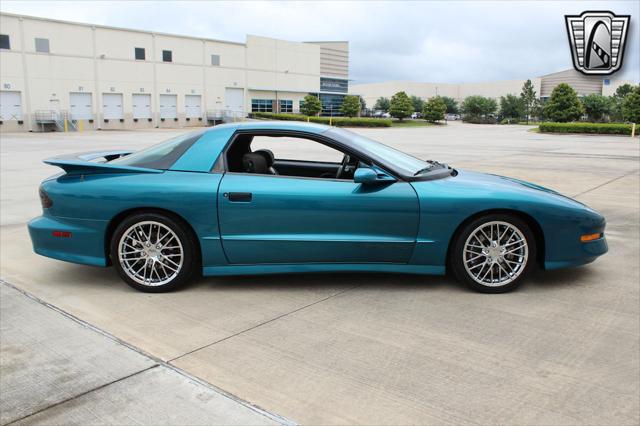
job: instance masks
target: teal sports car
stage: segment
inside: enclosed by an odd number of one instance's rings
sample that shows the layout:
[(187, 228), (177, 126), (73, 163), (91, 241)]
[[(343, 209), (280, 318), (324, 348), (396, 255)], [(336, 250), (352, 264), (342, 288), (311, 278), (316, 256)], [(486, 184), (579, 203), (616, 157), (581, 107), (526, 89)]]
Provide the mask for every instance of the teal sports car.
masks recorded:
[(422, 160), (347, 130), (300, 122), (249, 122), (222, 125), (181, 136), (139, 152), (118, 151), (71, 155), (44, 160), (65, 172), (43, 181), (39, 191), (44, 213), (28, 224), (35, 252), (55, 259), (89, 265), (114, 266), (123, 280), (136, 289), (152, 293), (176, 289), (196, 274), (208, 276), (284, 273), (356, 271), (425, 274), (451, 274), (478, 291), (496, 293), (511, 290), (520, 284), (533, 267), (553, 269), (587, 264), (606, 252), (605, 219), (587, 206), (551, 190), (516, 179), (456, 169), (436, 161)]

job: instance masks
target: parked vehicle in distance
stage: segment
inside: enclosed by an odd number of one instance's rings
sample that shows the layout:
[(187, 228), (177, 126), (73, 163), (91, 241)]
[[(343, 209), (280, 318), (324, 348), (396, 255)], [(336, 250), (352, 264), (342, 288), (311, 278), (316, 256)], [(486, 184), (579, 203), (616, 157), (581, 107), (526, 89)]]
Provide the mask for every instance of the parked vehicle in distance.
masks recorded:
[(140, 291), (161, 292), (178, 288), (199, 272), (206, 276), (306, 272), (352, 271), (440, 274), (450, 271), (461, 281), (482, 292), (497, 293), (514, 289), (536, 265), (546, 270), (587, 264), (606, 252), (605, 219), (591, 208), (549, 189), (516, 179), (458, 169), (430, 160), (422, 160), (347, 130), (302, 122), (247, 122), (222, 125), (181, 136), (139, 152), (119, 151), (60, 156), (44, 161), (65, 171), (44, 181), (39, 188), (43, 213), (28, 224), (35, 253), (79, 264), (115, 267), (124, 281)]
[(461, 118), (460, 114), (445, 114), (445, 120), (450, 121), (456, 121), (461, 119)]
[(419, 112), (415, 112), (411, 114), (411, 118), (413, 119), (417, 119), (422, 118), (422, 114)]

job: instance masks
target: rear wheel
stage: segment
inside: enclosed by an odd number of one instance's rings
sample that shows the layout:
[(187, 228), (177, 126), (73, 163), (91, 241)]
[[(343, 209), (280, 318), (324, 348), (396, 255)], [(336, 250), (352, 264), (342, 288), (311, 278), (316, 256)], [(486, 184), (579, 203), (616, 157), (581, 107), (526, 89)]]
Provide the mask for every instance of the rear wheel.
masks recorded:
[(529, 226), (524, 221), (517, 217), (503, 214), (492, 214), (477, 219), (466, 225), (458, 235), (453, 247), (451, 263), (453, 271), (457, 278), (475, 290), (487, 293), (499, 293), (509, 291), (518, 286), (530, 271), (535, 262), (536, 254), (535, 239)]
[(177, 220), (158, 213), (140, 213), (128, 217), (119, 224), (113, 235), (111, 242), (111, 257), (116, 269), (123, 280), (132, 287), (143, 292), (163, 292), (172, 290), (187, 282), (197, 268), (194, 252), (194, 242), (190, 234)]

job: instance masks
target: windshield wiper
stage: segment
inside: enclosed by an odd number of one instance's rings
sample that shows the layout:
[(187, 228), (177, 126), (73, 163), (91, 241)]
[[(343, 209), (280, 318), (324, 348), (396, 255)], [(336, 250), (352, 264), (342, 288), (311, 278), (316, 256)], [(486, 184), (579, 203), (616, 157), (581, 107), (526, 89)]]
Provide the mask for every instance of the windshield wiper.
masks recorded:
[(417, 171), (414, 175), (415, 176), (419, 175), (425, 172), (428, 172), (436, 168), (448, 168), (448, 165), (432, 160), (426, 160), (426, 161), (429, 165), (430, 166), (424, 168)]

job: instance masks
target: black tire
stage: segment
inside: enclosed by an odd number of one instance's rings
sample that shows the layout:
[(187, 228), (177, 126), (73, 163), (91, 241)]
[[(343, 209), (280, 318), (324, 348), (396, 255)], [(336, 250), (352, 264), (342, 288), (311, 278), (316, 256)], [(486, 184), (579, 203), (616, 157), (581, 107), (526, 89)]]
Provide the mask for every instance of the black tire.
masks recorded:
[[(196, 242), (190, 231), (179, 219), (163, 214), (152, 212), (135, 213), (125, 218), (115, 229), (110, 242), (110, 254), (113, 265), (122, 279), (131, 287), (142, 292), (157, 293), (172, 291), (186, 284), (198, 270), (199, 263), (197, 257)], [(120, 243), (123, 235), (136, 225), (150, 222), (160, 224), (169, 229), (179, 241), (182, 252), (182, 262), (175, 272), (170, 272), (172, 276), (167, 277), (167, 282), (160, 284), (144, 284), (137, 281), (125, 271), (119, 257)], [(165, 261), (168, 268), (158, 267), (158, 271), (171, 271), (165, 253)], [(151, 230), (150, 238), (152, 249), (155, 244)]]
[[(536, 241), (533, 233), (531, 229), (525, 221), (514, 215), (504, 214), (488, 214), (488, 215), (480, 217), (466, 224), (455, 237), (450, 255), (450, 264), (455, 277), (461, 282), (477, 291), (485, 293), (502, 293), (510, 291), (518, 287), (530, 272), (535, 265), (536, 261)], [(486, 285), (474, 279), (472, 275), (465, 266), (465, 245), (471, 234), (481, 226), (491, 222), (504, 222), (518, 229), (523, 236), (526, 242), (527, 252), (526, 260), (520, 270), (516, 278), (502, 285), (496, 283), (493, 285)], [(483, 266), (474, 266), (480, 270), (489, 271)], [(483, 262), (479, 259), (477, 265)], [(504, 262), (500, 265), (506, 265)]]

